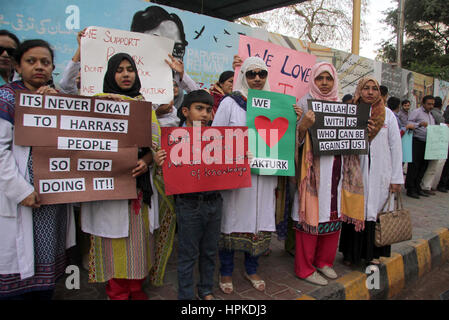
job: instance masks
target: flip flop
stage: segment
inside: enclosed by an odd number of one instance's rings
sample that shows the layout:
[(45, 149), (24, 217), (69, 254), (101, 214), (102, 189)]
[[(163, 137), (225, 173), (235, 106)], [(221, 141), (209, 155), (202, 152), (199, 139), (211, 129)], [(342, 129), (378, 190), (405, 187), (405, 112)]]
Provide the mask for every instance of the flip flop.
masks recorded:
[[(255, 280), (251, 279), (247, 273), (245, 271), (244, 276), (245, 278), (250, 281), (253, 287), (257, 290), (262, 292), (265, 291), (265, 281), (263, 280)], [(262, 288), (263, 285), (263, 290)]]
[(231, 294), (233, 291), (233, 283), (231, 282), (221, 282), (221, 274), (219, 277), (219, 287), (223, 293), (227, 294)]

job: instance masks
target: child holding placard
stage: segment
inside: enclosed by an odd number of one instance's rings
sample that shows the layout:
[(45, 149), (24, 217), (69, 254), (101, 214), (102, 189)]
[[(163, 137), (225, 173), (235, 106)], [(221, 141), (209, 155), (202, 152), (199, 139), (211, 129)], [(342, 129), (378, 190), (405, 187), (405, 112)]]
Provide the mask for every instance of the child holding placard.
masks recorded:
[[(178, 299), (183, 300), (194, 300), (194, 280), (193, 271), (197, 259), (199, 260), (200, 280), (198, 286), (197, 298), (201, 300), (214, 300), (213, 289), (213, 278), (215, 270), (215, 258), (217, 253), (223, 201), (219, 191), (206, 191), (202, 192), (181, 194), (175, 198), (175, 206), (177, 218), (178, 234)], [(202, 127), (209, 124), (212, 116), (213, 99), (211, 95), (203, 90), (195, 90), (186, 95), (179, 113), (182, 126), (192, 127), (194, 122), (200, 122)], [(156, 163), (161, 167), (167, 155), (165, 150), (161, 150), (156, 153), (155, 158)]]

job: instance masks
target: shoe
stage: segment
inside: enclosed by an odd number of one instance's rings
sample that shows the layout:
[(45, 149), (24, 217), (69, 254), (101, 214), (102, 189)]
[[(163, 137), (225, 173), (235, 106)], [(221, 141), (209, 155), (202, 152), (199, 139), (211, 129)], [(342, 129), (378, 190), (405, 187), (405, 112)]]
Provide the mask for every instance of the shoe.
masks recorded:
[(263, 280), (257, 280), (251, 279), (247, 273), (245, 271), (244, 276), (245, 278), (250, 281), (252, 285), (256, 290), (261, 291), (265, 291), (265, 281)]
[(421, 190), (417, 191), (417, 194), (420, 196), (429, 197), (429, 195), (423, 192), (425, 190)]
[(444, 193), (448, 193), (448, 189), (444, 188), (446, 187), (438, 186), (437, 189), (437, 191)]
[(316, 269), (327, 277), (331, 279), (335, 279), (339, 277), (338, 276), (334, 269), (328, 266), (324, 266), (323, 268), (318, 268)]
[(435, 195), (437, 194), (433, 191), (429, 190), (422, 190), (422, 192), (430, 196), (431, 195)]
[(233, 291), (233, 283), (231, 282), (222, 282), (221, 279), (221, 274), (219, 277), (219, 287), (223, 293), (227, 294), (231, 294)]
[(421, 199), (420, 198), (417, 192), (408, 192), (405, 194), (409, 197), (417, 199)]
[[(214, 300), (222, 300), (216, 297), (212, 294), (209, 294), (202, 297), (201, 297), (198, 293), (196, 297), (198, 301), (199, 300), (203, 300), (205, 301)], [(210, 296), (210, 298), (208, 299), (205, 298), (207, 297)]]
[(308, 277), (304, 279), (302, 279), (310, 283), (318, 285), (325, 286), (329, 283), (328, 282), (326, 279), (319, 275), (317, 271), (316, 270), (313, 274)]

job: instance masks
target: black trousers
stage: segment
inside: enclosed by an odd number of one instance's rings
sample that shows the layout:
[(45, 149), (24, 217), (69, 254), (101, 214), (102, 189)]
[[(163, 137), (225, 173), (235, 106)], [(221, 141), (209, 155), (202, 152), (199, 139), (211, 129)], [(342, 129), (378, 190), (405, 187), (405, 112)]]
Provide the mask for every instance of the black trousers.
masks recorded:
[(420, 185), (428, 165), (429, 160), (424, 160), (425, 149), (426, 143), (425, 141), (421, 141), (413, 137), (412, 152), (413, 162), (408, 164), (407, 173), (405, 184), (405, 188), (406, 188), (408, 192), (416, 192), (422, 189)]
[(441, 187), (448, 188), (449, 184), (449, 159), (447, 159), (443, 168), (443, 169), (438, 186), (439, 187)]

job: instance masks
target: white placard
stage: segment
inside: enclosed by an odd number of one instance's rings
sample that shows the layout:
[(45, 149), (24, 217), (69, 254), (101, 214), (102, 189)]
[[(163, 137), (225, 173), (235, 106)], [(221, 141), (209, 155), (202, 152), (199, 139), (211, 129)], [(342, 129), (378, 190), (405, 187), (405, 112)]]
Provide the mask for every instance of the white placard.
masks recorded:
[(107, 68), (107, 62), (114, 54), (123, 52), (127, 53), (133, 57), (137, 67), (142, 87), (140, 91), (147, 101), (157, 104), (169, 103), (173, 98), (173, 83), (172, 70), (164, 60), (168, 59), (168, 54), (173, 52), (174, 41), (167, 38), (146, 34), (107, 28), (91, 26), (85, 30), (85, 36), (81, 40), (81, 87), (80, 94), (90, 96), (102, 92), (104, 78)]

